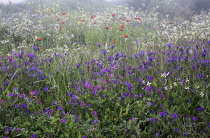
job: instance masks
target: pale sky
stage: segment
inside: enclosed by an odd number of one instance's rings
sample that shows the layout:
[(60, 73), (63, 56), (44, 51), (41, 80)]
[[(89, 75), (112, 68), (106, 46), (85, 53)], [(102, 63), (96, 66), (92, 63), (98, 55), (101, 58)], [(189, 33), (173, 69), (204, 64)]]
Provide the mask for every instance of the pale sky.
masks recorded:
[(26, 0), (1, 0), (0, 1), (0, 3), (3, 3), (8, 4), (9, 2), (10, 1), (13, 3), (22, 2)]

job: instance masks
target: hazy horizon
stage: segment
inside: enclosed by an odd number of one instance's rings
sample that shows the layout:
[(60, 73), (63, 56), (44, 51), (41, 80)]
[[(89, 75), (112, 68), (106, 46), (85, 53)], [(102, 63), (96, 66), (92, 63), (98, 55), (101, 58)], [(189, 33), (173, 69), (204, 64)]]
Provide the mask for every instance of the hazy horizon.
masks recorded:
[(0, 3), (9, 4), (9, 1), (11, 1), (13, 3), (24, 2), (25, 0), (0, 0)]

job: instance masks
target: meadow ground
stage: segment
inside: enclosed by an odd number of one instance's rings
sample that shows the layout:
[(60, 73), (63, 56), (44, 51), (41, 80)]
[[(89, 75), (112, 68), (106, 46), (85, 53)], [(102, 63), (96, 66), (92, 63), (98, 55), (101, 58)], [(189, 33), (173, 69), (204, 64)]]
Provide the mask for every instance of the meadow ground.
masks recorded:
[(134, 11), (124, 7), (116, 7), (93, 15), (83, 12), (58, 12), (40, 11), (35, 14), (28, 11), (17, 13), (1, 19), (0, 30), (0, 121), (0, 137), (29, 137), (33, 138), (50, 137), (72, 137), (85, 138), (94, 137), (98, 138), (107, 137), (146, 137), (189, 137), (193, 138), (210, 136), (210, 51), (210, 14), (203, 13), (193, 16), (191, 21), (184, 20), (180, 17), (170, 18), (153, 11), (146, 12)]

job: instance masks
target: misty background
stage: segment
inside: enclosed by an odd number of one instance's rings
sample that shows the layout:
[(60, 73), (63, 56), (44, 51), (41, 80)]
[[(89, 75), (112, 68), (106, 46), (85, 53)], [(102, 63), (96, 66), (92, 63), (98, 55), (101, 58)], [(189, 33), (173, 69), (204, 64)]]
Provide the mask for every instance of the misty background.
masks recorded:
[(9, 4), (9, 1), (13, 3), (25, 2), (24, 1), (26, 0), (0, 0), (0, 3)]
[[(203, 11), (205, 12), (209, 12), (210, 4), (210, 0), (76, 0), (78, 1), (72, 0), (19, 0), (0, 0), (0, 9), (1, 13), (8, 14), (10, 14), (18, 12), (22, 12), (26, 10), (33, 12), (34, 12), (41, 9), (48, 8), (52, 8), (56, 11), (75, 11), (82, 10), (89, 13), (100, 12), (108, 8), (114, 8), (114, 6), (123, 6), (128, 7), (133, 10), (135, 11), (139, 10), (147, 12), (148, 11), (152, 10), (162, 15), (166, 15), (172, 18), (179, 16), (181, 16), (186, 19), (190, 19), (191, 16), (197, 14), (201, 14), (199, 13)], [(56, 4), (55, 3), (60, 6), (55, 6)]]

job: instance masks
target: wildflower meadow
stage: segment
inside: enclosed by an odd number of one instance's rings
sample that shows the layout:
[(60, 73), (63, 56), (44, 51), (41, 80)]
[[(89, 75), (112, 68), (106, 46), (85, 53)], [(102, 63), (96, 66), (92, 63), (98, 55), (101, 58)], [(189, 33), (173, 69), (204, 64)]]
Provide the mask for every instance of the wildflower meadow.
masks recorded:
[(210, 137), (210, 13), (202, 12), (198, 15), (193, 15), (189, 21), (179, 16), (172, 18), (166, 15), (162, 15), (154, 10), (147, 11), (133, 10), (123, 6), (114, 6), (98, 12), (86, 12), (81, 9), (76, 11), (66, 10), (57, 10), (53, 8), (41, 8), (37, 7), (32, 10), (26, 10), (2, 17), (0, 24), (0, 137), (7, 138), (107, 138), (115, 137), (120, 138), (152, 138), (158, 137), (165, 138), (198, 137), (205, 138)]

